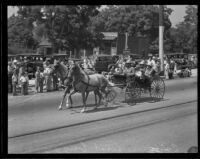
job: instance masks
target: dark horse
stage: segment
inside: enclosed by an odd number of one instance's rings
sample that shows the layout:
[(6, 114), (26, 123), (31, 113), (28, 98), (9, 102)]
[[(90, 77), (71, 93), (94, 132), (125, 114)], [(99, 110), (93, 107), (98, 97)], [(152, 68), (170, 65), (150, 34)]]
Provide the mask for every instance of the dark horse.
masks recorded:
[(73, 79), (73, 85), (74, 89), (80, 92), (81, 92), (83, 101), (84, 107), (81, 111), (81, 112), (85, 112), (86, 106), (86, 101), (87, 99), (85, 95), (86, 92), (95, 91), (99, 93), (100, 93), (100, 99), (101, 97), (101, 93), (103, 93), (105, 98), (107, 98), (108, 91), (105, 89), (110, 86), (112, 90), (114, 84), (113, 84), (107, 80), (104, 76), (105, 75), (95, 73), (90, 75), (86, 74), (80, 66), (76, 64), (73, 65), (72, 65), (69, 71), (68, 75), (68, 79)]
[[(62, 109), (62, 106), (65, 98), (68, 93), (69, 95), (66, 102), (66, 107), (68, 108), (72, 107), (73, 104), (71, 96), (79, 91), (77, 90), (75, 90), (72, 85), (72, 78), (68, 78), (68, 74), (69, 70), (68, 67), (67, 67), (63, 64), (58, 61), (55, 61), (54, 64), (54, 72), (58, 72), (61, 78), (62, 84), (63, 87), (65, 88), (63, 97), (61, 102), (58, 108), (59, 110)], [(94, 90), (95, 98), (95, 104), (97, 105), (97, 94), (99, 97), (99, 102), (98, 104), (100, 104), (102, 96), (98, 90)], [(86, 100), (88, 96), (90, 91), (86, 91)], [(70, 99), (71, 106), (69, 106), (69, 101)], [(93, 72), (89, 72), (90, 74)]]

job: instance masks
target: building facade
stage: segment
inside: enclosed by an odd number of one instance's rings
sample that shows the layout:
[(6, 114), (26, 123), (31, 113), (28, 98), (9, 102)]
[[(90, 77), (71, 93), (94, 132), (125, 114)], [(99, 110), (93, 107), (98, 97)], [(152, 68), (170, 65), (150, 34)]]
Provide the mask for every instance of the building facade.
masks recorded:
[(102, 43), (99, 47), (94, 49), (96, 53), (94, 54), (103, 54), (114, 55), (118, 55), (123, 54), (128, 51), (129, 52), (132, 54), (140, 54), (140, 55), (145, 57), (148, 55), (149, 49), (149, 39), (146, 37), (139, 37), (127, 36), (127, 40), (126, 38), (126, 34), (120, 34), (116, 32), (102, 32), (104, 36), (103, 40), (102, 38)]

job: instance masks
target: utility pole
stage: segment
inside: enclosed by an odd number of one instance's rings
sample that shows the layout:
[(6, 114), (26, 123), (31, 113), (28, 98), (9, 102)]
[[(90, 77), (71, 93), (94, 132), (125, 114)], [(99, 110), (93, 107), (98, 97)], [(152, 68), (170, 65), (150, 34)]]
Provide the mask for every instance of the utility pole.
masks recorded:
[(129, 49), (128, 48), (128, 33), (126, 31), (125, 36), (125, 50)]
[(163, 5), (159, 5), (159, 57), (161, 61), (161, 71), (164, 71), (164, 61), (163, 57), (164, 53), (163, 44), (163, 35), (164, 31), (163, 18), (164, 7)]

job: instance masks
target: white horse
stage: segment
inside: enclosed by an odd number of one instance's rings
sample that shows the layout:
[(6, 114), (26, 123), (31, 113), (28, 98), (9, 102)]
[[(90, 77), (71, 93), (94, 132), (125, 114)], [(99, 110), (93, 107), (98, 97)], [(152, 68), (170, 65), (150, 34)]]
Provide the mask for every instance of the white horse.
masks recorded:
[[(65, 88), (63, 97), (59, 106), (58, 109), (61, 110), (62, 108), (63, 103), (65, 98), (67, 94), (69, 94), (66, 101), (66, 106), (67, 108), (71, 108), (73, 104), (73, 102), (71, 96), (76, 93), (80, 91), (74, 89), (72, 85), (72, 78), (68, 78), (67, 76), (69, 71), (67, 67), (63, 64), (58, 61), (57, 61), (55, 62), (54, 63), (54, 71), (58, 72), (61, 78), (62, 84), (63, 82), (62, 86)], [(93, 91), (95, 95), (95, 101), (96, 107), (94, 108), (97, 108), (98, 104), (99, 106), (102, 98), (102, 96), (98, 89), (97, 89)], [(86, 91), (86, 100), (88, 96), (90, 91)], [(97, 94), (99, 97), (99, 101), (97, 106), (97, 104)], [(70, 104), (69, 102), (70, 99)]]
[[(111, 87), (111, 90), (113, 85), (113, 84), (106, 79), (103, 74), (97, 74), (97, 73), (89, 75), (84, 72), (82, 68), (80, 68), (80, 66), (76, 64), (73, 64), (69, 71), (68, 75), (68, 79), (73, 79), (73, 84), (74, 89), (80, 92), (81, 92), (83, 101), (84, 107), (81, 111), (81, 112), (85, 112), (86, 108), (86, 104), (87, 96), (85, 96), (85, 93), (90, 91), (99, 92), (99, 91), (104, 94), (104, 97), (107, 98), (108, 92), (106, 89), (107, 87)], [(71, 96), (71, 93), (70, 94)]]

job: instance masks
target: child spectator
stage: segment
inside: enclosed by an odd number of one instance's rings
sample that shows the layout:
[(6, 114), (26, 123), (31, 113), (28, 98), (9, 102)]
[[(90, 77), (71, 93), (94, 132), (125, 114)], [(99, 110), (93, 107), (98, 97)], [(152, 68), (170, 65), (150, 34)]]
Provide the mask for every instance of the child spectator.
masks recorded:
[(39, 80), (40, 93), (43, 93), (43, 89), (44, 77), (43, 72), (40, 72), (40, 82)]
[(15, 70), (12, 76), (12, 84), (13, 92), (12, 90), (13, 96), (15, 96), (17, 95), (16, 89), (18, 81), (18, 78), (17, 73)]
[(26, 94), (26, 86), (27, 82), (25, 77), (25, 73), (23, 71), (19, 80), (21, 87), (21, 94), (24, 95)]

